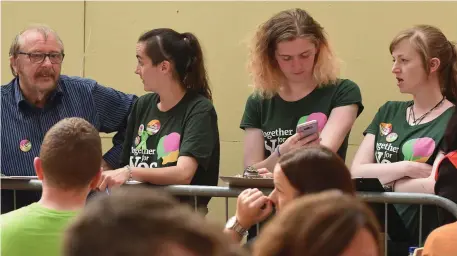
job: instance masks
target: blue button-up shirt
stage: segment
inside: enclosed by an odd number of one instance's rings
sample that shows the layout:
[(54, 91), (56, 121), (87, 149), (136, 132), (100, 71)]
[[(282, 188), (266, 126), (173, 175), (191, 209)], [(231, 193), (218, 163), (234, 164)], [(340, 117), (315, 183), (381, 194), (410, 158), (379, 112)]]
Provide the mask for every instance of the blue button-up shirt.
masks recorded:
[[(10, 83), (1, 87), (1, 156), (0, 169), (2, 174), (9, 176), (35, 176), (33, 161), (34, 157), (38, 156), (45, 133), (55, 124), (63, 118), (72, 117), (79, 117), (83, 118), (92, 124), (101, 132), (109, 133), (117, 132), (113, 139), (113, 147), (103, 156), (104, 160), (114, 168), (119, 167), (120, 159), (127, 121), (132, 105), (137, 98), (135, 95), (129, 95), (101, 85), (91, 79), (72, 77), (61, 75), (56, 88), (48, 99), (44, 108), (37, 108), (26, 101), (19, 87), (19, 82), (17, 78), (13, 79)], [(31, 191), (17, 191), (14, 197), (12, 190), (2, 190), (1, 197), (1, 212), (5, 213), (13, 210), (15, 204), (17, 209), (39, 200), (41, 192)], [(30, 149), (20, 147), (21, 141), (28, 141), (32, 144)]]
[[(8, 84), (1, 87), (1, 162), (1, 173), (8, 176), (36, 176), (33, 165), (33, 159), (38, 155), (45, 133), (61, 119), (69, 117), (79, 117), (83, 118), (92, 124), (101, 132), (109, 133), (117, 132), (113, 139), (113, 146), (103, 157), (106, 162), (115, 168), (119, 167), (120, 159), (127, 121), (132, 104), (137, 97), (133, 95), (129, 95), (101, 85), (91, 79), (61, 75), (55, 91), (50, 96), (44, 108), (37, 108), (26, 101), (19, 87), (19, 79), (14, 79)], [(31, 144), (31, 149), (27, 151), (20, 148), (20, 142), (27, 139)]]

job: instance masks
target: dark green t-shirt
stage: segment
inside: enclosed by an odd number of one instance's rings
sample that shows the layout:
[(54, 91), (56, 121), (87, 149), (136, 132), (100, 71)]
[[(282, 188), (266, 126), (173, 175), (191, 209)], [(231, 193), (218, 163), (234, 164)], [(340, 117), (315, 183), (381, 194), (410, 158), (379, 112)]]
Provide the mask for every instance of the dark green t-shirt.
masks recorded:
[[(358, 116), (363, 110), (361, 95), (359, 87), (351, 80), (341, 79), (336, 83), (318, 87), (309, 94), (298, 101), (291, 102), (285, 101), (277, 94), (270, 99), (264, 99), (254, 94), (249, 97), (247, 101), (241, 123), (240, 128), (257, 128), (262, 130), (264, 137), (264, 144), (265, 148), (264, 155), (266, 158), (275, 151), (276, 147), (283, 143), (286, 139), (295, 134), (297, 125), (311, 120), (318, 120), (319, 131), (322, 131), (332, 110), (338, 107), (355, 104), (358, 104)], [(345, 160), (348, 143), (349, 132), (337, 153)]]
[[(157, 106), (160, 100), (159, 95), (154, 93), (150, 93), (139, 98), (134, 105), (129, 118), (123, 150), (122, 164), (134, 167), (155, 168), (175, 166), (179, 156), (191, 156), (198, 162), (198, 167), (190, 185), (204, 185), (217, 186), (219, 172), (220, 150), (219, 136), (216, 112), (212, 103), (203, 96), (189, 93), (184, 96), (176, 106), (165, 112), (160, 111)], [(210, 199), (201, 197), (199, 200), (198, 205), (206, 205)], [(184, 200), (190, 199), (193, 205), (192, 198), (179, 197)]]
[[(413, 126), (409, 125), (407, 121), (407, 108), (412, 105), (412, 101), (406, 102), (387, 102), (379, 109), (372, 122), (365, 131), (364, 135), (368, 133), (375, 135), (375, 158), (377, 163), (392, 163), (402, 161), (414, 161), (433, 165), (436, 157), (440, 150), (444, 133), (448, 122), (454, 111), (454, 107), (450, 108), (433, 120), (429, 122)], [(418, 241), (418, 233), (419, 207), (416, 205), (394, 205), (402, 218), (412, 237), (413, 241)], [(436, 212), (436, 208), (432, 207), (424, 207), (424, 217), (423, 230), (424, 237), (438, 225)]]

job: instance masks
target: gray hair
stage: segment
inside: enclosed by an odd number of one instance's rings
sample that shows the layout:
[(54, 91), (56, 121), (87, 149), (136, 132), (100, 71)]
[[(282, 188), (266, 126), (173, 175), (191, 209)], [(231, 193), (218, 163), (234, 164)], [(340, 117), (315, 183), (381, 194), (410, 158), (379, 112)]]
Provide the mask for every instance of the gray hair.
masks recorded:
[[(44, 36), (45, 40), (47, 40), (50, 34), (54, 36), (59, 44), (61, 45), (62, 49), (61, 53), (64, 53), (64, 45), (62, 41), (56, 31), (53, 30), (53, 29), (46, 25), (40, 24), (35, 24), (29, 26), (18, 33), (14, 38), (10, 47), (9, 54), (10, 57), (12, 57), (16, 58), (20, 48), (23, 44), (24, 40), (22, 36), (25, 32), (31, 31), (35, 31), (38, 32)], [(17, 74), (14, 70), (11, 63), (10, 62), (10, 68), (12, 73), (16, 78)]]

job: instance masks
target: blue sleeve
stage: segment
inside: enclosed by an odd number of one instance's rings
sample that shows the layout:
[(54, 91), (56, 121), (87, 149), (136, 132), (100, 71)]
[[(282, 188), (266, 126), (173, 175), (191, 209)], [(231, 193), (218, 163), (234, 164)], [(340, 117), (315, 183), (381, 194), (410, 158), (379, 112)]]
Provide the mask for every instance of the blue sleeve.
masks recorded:
[(92, 89), (92, 93), (99, 121), (100, 121), (100, 132), (109, 133), (116, 132), (113, 138), (113, 147), (104, 154), (103, 159), (113, 168), (118, 168), (120, 164), (123, 142), (124, 142), (127, 123), (127, 120), (133, 104), (136, 100), (138, 96), (123, 93), (112, 88), (103, 86), (97, 83)]

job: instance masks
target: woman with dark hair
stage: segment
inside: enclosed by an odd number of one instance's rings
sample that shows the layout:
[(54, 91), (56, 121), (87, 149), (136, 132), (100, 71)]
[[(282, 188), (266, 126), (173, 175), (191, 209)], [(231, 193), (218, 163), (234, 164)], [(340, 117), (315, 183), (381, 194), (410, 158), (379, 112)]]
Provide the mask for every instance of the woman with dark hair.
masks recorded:
[[(209, 87), (200, 44), (197, 38), (191, 33), (179, 33), (169, 28), (162, 28), (149, 31), (140, 36), (136, 48), (136, 57), (138, 61), (135, 73), (139, 75), (144, 85), (144, 91), (153, 92), (140, 97), (133, 107), (128, 123), (126, 138), (124, 144), (121, 162), (125, 167), (116, 170), (104, 172), (98, 189), (120, 185), (131, 179), (159, 185), (180, 184), (203, 185), (217, 185), (219, 170), (219, 164), (220, 146), (216, 112), (212, 103), (212, 95)], [(181, 200), (206, 209), (209, 198), (199, 197), (195, 203), (190, 197), (181, 197)]]
[(346, 194), (354, 196), (355, 192), (350, 173), (343, 160), (335, 153), (329, 149), (323, 146), (309, 146), (309, 147), (297, 149), (283, 155), (279, 160), (274, 169), (273, 175), (274, 185), (274, 189), (269, 196), (265, 196), (259, 189), (246, 189), (238, 196), (237, 203), (237, 208), (235, 216), (230, 219), (225, 228), (225, 233), (229, 234), (237, 241), (241, 241), (247, 230), (252, 226), (264, 220), (271, 215), (274, 205), (277, 211), (281, 211), (282, 208), (295, 198), (301, 195), (315, 193), (330, 189), (337, 189)]
[(375, 217), (365, 204), (352, 196), (342, 194), (336, 191), (328, 191), (317, 194), (301, 196), (290, 203), (267, 225), (253, 245), (253, 256), (278, 256), (282, 255), (293, 256), (303, 255), (308, 256), (380, 256), (380, 229)]
[[(444, 136), (444, 143), (443, 150), (445, 155), (441, 162), (438, 164), (435, 178), (436, 182), (434, 188), (435, 194), (451, 200), (457, 204), (457, 112), (454, 112), (448, 123)], [(455, 216), (454, 216), (446, 210), (440, 208), (439, 213), (439, 220), (441, 225), (451, 223), (457, 220)]]
[[(450, 119), (444, 134), (444, 143), (443, 150), (445, 155), (437, 167), (435, 178), (436, 182), (434, 188), (435, 194), (451, 200), (457, 204), (457, 112), (455, 112)], [(456, 244), (457, 234), (457, 226), (456, 217), (446, 210), (439, 208), (438, 215), (440, 223), (442, 226), (432, 231), (428, 237), (425, 243), (422, 255), (427, 256), (457, 255), (457, 248)]]

